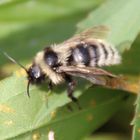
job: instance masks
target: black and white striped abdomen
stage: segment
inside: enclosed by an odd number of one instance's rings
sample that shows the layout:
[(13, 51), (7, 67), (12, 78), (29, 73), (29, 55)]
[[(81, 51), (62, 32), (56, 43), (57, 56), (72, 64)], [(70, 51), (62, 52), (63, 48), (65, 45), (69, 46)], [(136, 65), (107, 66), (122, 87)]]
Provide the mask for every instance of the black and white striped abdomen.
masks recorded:
[(108, 43), (103, 41), (99, 41), (99, 42), (92, 44), (94, 43), (84, 43), (78, 44), (74, 49), (73, 47), (72, 52), (69, 60), (71, 65), (82, 65), (94, 67), (95, 66), (100, 66), (98, 67), (105, 66), (119, 64), (121, 60), (121, 58), (118, 52), (113, 46)]

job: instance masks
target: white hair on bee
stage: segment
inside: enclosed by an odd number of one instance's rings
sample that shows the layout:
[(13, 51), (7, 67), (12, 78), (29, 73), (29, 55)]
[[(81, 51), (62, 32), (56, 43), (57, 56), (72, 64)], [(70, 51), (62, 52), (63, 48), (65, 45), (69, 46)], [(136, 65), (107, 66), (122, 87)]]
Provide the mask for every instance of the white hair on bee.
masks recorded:
[[(64, 47), (64, 46), (60, 44), (61, 45), (57, 44), (59, 45), (54, 44), (52, 47), (52, 50), (57, 53), (59, 63), (60, 62), (64, 64), (62, 65), (66, 65), (67, 62), (69, 57), (71, 54), (71, 52), (70, 47)], [(69, 44), (68, 43), (68, 45), (69, 45)], [(58, 48), (59, 48), (59, 49), (58, 50)]]
[(84, 45), (83, 43), (83, 48), (87, 48), (88, 52), (88, 54), (86, 53), (85, 55), (82, 51), (81, 53), (82, 47), (81, 49), (77, 47), (75, 47), (74, 52), (75, 55), (74, 56), (75, 62), (79, 62), (78, 66), (79, 66), (81, 62), (79, 61), (82, 60), (82, 56), (84, 56), (84, 55), (88, 57), (90, 57), (89, 63), (88, 66), (93, 67), (93, 66), (97, 66), (101, 67), (102, 66), (106, 66), (118, 64), (121, 62), (121, 58), (116, 48), (112, 45), (104, 40), (91, 38), (87, 38), (89, 39), (86, 39)]
[(51, 80), (52, 78), (52, 82), (56, 85), (62, 82), (64, 82), (64, 81), (63, 77), (55, 72), (47, 65), (46, 64), (44, 60), (44, 51), (40, 51), (42, 52), (38, 52), (34, 60), (35, 64), (41, 67), (43, 72), (49, 77), (50, 77)]
[(97, 59), (99, 59), (97, 63), (98, 66), (104, 66), (105, 64), (105, 54), (102, 47), (100, 43), (95, 44), (99, 47), (98, 48), (99, 58)]
[[(121, 57), (118, 52), (116, 48), (111, 44), (103, 40), (98, 39), (100, 40), (99, 41), (102, 45), (102, 49), (100, 49), (100, 56), (105, 56), (105, 52), (107, 56), (107, 58), (103, 57), (102, 59), (100, 58), (99, 62), (99, 66), (103, 66), (104, 65), (108, 66), (109, 65), (113, 65), (121, 63)], [(103, 50), (104, 48), (104, 52)]]
[(120, 64), (121, 62), (121, 57), (119, 53), (116, 49), (115, 46), (112, 45), (112, 49), (114, 52), (114, 58), (113, 56), (114, 60), (113, 58), (113, 64)]

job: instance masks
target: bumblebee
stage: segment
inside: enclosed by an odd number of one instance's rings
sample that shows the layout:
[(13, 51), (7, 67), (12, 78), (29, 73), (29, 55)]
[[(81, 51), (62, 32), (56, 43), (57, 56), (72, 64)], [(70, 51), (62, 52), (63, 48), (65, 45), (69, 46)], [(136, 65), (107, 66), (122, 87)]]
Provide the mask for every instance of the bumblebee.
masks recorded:
[(67, 93), (69, 98), (73, 101), (77, 103), (77, 100), (73, 95), (74, 90), (76, 83), (73, 79), (73, 76), (81, 77), (90, 81), (95, 84), (102, 85), (102, 80), (98, 77), (103, 76), (113, 77), (116, 76), (112, 74), (100, 68), (100, 67), (118, 64), (121, 62), (121, 57), (115, 47), (106, 41), (104, 39), (109, 29), (105, 26), (98, 26), (96, 27), (90, 28), (80, 33), (75, 35), (71, 38), (59, 44), (54, 44), (47, 47), (43, 50), (37, 53), (32, 63), (31, 68), (27, 69), (19, 63), (9, 56), (7, 56), (9, 59), (18, 64), (23, 68), (24, 68), (27, 73), (28, 77), (28, 80), (27, 93), (29, 97), (29, 88), (30, 84), (39, 84), (45, 81), (46, 78), (49, 78), (50, 81), (48, 85), (50, 90), (51, 89), (53, 85), (57, 85), (62, 83), (65, 82), (67, 83)]

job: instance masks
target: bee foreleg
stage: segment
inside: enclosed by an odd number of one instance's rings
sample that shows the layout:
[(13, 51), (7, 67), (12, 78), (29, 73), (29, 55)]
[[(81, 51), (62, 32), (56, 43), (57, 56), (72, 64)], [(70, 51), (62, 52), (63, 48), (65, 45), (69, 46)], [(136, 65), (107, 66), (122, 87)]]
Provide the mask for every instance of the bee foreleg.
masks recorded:
[(53, 88), (53, 84), (52, 81), (49, 81), (48, 88), (50, 90), (54, 89)]
[(75, 90), (76, 82), (70, 77), (72, 76), (67, 75), (66, 74), (65, 79), (68, 84), (68, 86), (67, 90), (68, 96), (72, 101), (76, 103), (79, 109), (81, 109), (81, 107), (80, 106), (77, 98), (73, 96), (74, 88)]

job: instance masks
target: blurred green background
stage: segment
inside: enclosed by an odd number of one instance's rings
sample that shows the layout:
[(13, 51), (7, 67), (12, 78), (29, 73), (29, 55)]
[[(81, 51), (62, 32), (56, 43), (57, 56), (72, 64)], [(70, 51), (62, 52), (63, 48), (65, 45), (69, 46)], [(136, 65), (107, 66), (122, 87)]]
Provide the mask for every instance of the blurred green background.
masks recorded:
[[(132, 130), (133, 132), (133, 140), (139, 140), (139, 131), (140, 122), (139, 118), (139, 98), (138, 98), (135, 106), (133, 105), (136, 98), (136, 95), (120, 90), (114, 90), (97, 87), (89, 88), (90, 83), (80, 79), (79, 85), (76, 89), (75, 94), (76, 98), (80, 96), (79, 100), (83, 110), (79, 110), (67, 97), (66, 92), (66, 84), (57, 87), (52, 91), (51, 95), (47, 96), (48, 90), (46, 84), (39, 86), (41, 87), (32, 86), (30, 90), (31, 94), (31, 98), (26, 97), (26, 86), (27, 82), (26, 77), (22, 70), (17, 65), (13, 64), (1, 53), (0, 56), (0, 134), (0, 140), (46, 140), (50, 131), (54, 131), (55, 140), (130, 140), (132, 137)], [(85, 1), (79, 0), (15, 0), (0, 0), (0, 49), (5, 51), (10, 55), (27, 67), (32, 61), (36, 53), (48, 45), (61, 42), (74, 35), (76, 31), (82, 30), (97, 25), (107, 25), (110, 29), (110, 33), (107, 39), (113, 43), (121, 53), (123, 60), (121, 65), (112, 67), (107, 69), (117, 74), (125, 75), (127, 80), (131, 83), (139, 87), (139, 72), (140, 68), (138, 59), (140, 59), (139, 52), (140, 37), (138, 35), (140, 27), (140, 7), (139, 9), (140, 1), (138, 0), (117, 0), (87, 0)], [(68, 102), (74, 108), (72, 112), (67, 109)], [(134, 130), (130, 124), (135, 115)]]

